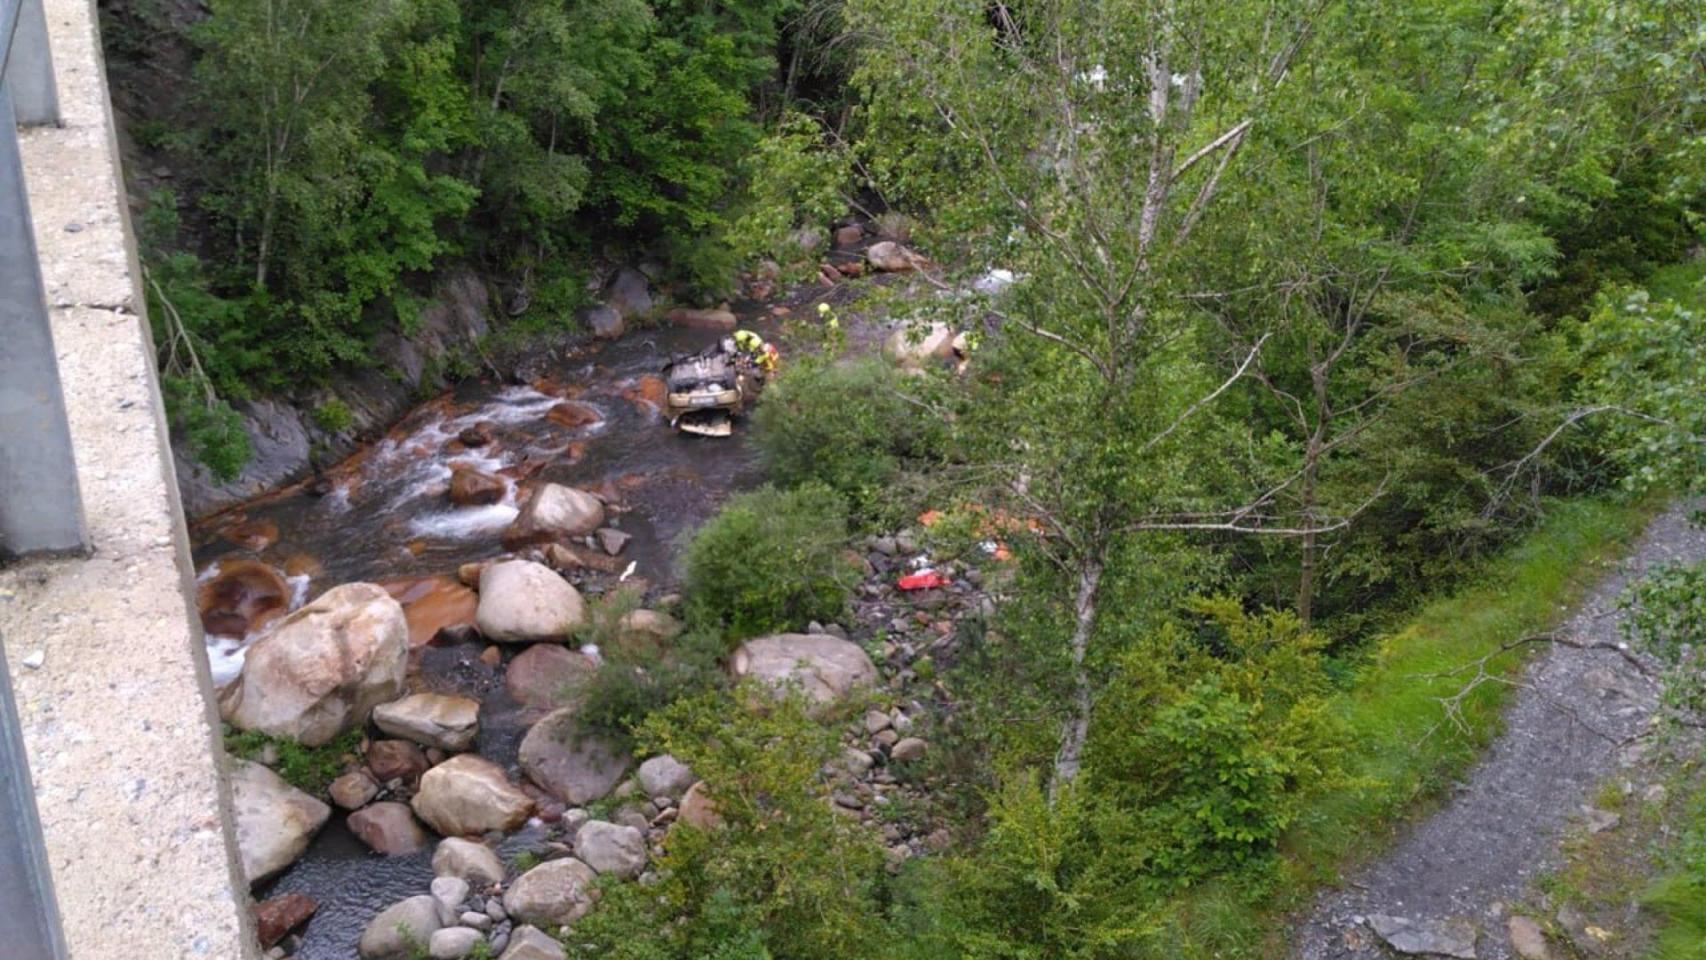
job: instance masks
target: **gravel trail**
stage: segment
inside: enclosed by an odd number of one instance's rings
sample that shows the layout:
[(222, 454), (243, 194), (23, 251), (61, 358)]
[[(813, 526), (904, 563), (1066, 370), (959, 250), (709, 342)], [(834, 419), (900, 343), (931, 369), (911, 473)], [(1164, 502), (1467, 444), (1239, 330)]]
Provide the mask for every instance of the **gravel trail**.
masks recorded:
[[(1392, 955), (1375, 926), (1391, 934), (1393, 921), (1370, 917), (1400, 918), (1411, 923), (1411, 933), (1444, 948), (1459, 940), (1456, 955), (1501, 960), (1514, 956), (1501, 906), (1523, 893), (1534, 877), (1555, 864), (1564, 831), (1585, 826), (1593, 789), (1604, 776), (1638, 761), (1645, 739), (1630, 740), (1645, 729), (1657, 705), (1657, 686), (1615, 651), (1550, 644), (1528, 667), (1506, 711), (1506, 727), (1441, 808), (1412, 826), (1384, 856), (1343, 876), (1341, 886), (1323, 893), (1292, 933), (1292, 954), (1300, 960), (1348, 960)], [(1688, 525), (1689, 504), (1677, 504), (1654, 519), (1622, 564), (1596, 584), (1561, 628), (1562, 637), (1585, 644), (1618, 641), (1621, 616), (1615, 602), (1627, 584), (1655, 565), (1706, 558), (1706, 532)], [(1473, 943), (1473, 953), (1464, 954), (1464, 940)]]

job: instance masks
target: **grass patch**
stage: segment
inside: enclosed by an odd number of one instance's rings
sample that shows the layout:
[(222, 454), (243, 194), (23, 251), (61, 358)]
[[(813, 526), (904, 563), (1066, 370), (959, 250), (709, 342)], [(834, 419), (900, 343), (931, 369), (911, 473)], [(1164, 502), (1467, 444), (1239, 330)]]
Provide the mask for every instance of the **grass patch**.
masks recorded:
[(1648, 887), (1641, 897), (1642, 906), (1655, 914), (1660, 925), (1650, 956), (1652, 960), (1706, 960), (1706, 786), (1699, 786), (1688, 802), (1681, 834), (1668, 858), (1667, 871)]
[[(1334, 881), (1343, 868), (1381, 852), (1404, 817), (1423, 811), (1500, 731), (1501, 708), (1510, 689), (1504, 684), (1484, 684), (1462, 704), (1463, 729), (1446, 722), (1438, 698), (1458, 691), (1467, 677), (1444, 675), (1498, 649), (1502, 643), (1552, 627), (1640, 529), (1659, 505), (1583, 500), (1553, 504), (1544, 524), (1503, 556), (1488, 562), (1468, 586), (1422, 607), (1407, 624), (1382, 639), (1333, 706), (1352, 732), (1346, 767), (1357, 786), (1331, 791), (1310, 800), (1283, 840), (1278, 868), (1268, 883), (1228, 880), (1208, 884), (1178, 899), (1169, 924), (1178, 957), (1282, 957), (1288, 928), (1285, 915), (1308, 903), (1320, 885)], [(1509, 673), (1520, 668), (1524, 657), (1514, 652), (1498, 665)]]
[(343, 772), (348, 759), (357, 753), (362, 735), (361, 728), (353, 729), (320, 747), (309, 747), (289, 739), (273, 737), (257, 731), (239, 731), (227, 726), (224, 735), (224, 747), (227, 753), (247, 760), (261, 761), (270, 750), (277, 759), (269, 765), (285, 781), (311, 795), (322, 795), (333, 779)]

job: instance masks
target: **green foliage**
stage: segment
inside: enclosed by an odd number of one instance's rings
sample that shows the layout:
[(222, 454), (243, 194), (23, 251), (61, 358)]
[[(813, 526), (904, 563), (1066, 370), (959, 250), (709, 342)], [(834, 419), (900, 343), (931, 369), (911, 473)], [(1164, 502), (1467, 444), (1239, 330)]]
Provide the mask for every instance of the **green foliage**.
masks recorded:
[(1706, 791), (1701, 791), (1692, 799), (1681, 835), (1675, 842), (1667, 858), (1666, 872), (1642, 894), (1641, 904), (1661, 917), (1661, 925), (1650, 954), (1650, 960), (1706, 960)]
[(626, 634), (619, 625), (624, 614), (638, 608), (638, 597), (624, 590), (607, 596), (593, 606), (587, 624), (575, 632), (577, 644), (597, 644), (603, 663), (573, 694), (581, 721), (620, 742), (627, 742), (648, 716), (681, 699), (696, 696), (723, 685), (726, 680), (719, 661), (726, 648), (722, 635), (716, 630), (691, 630), (665, 642), (655, 642), (652, 637)]
[(312, 795), (322, 795), (329, 785), (355, 756), (363, 734), (359, 728), (348, 731), (324, 745), (313, 748), (287, 738), (274, 737), (257, 731), (241, 731), (226, 726), (223, 745), (228, 754), (253, 761), (270, 752), (278, 758), (271, 768), (286, 782)]
[(895, 498), (895, 481), (904, 467), (922, 467), (939, 456), (946, 428), (902, 392), (911, 388), (894, 366), (874, 357), (842, 362), (820, 353), (789, 363), (767, 389), (755, 415), (755, 436), (773, 480), (784, 485), (816, 481), (847, 497), (856, 517), (867, 518), (881, 512)]
[(1654, 569), (1626, 590), (1618, 604), (1626, 613), (1620, 627), (1626, 639), (1654, 654), (1668, 666), (1665, 673), (1665, 693), (1670, 706), (1692, 714), (1706, 710), (1706, 650), (1701, 649), (1706, 633), (1706, 561), (1689, 564), (1667, 564)]
[(833, 621), (842, 617), (854, 574), (843, 554), (848, 539), (846, 502), (839, 494), (817, 483), (784, 490), (769, 486), (736, 496), (693, 534), (684, 551), (684, 582), (688, 620), (698, 628), (719, 630), (736, 639), (773, 631), (803, 628), (809, 620)]
[(348, 429), (353, 423), (353, 412), (340, 398), (332, 397), (315, 408), (312, 413), (314, 423), (327, 432), (336, 433)]
[(806, 254), (790, 238), (798, 225), (823, 227), (849, 207), (842, 192), (852, 180), (849, 152), (843, 144), (828, 140), (823, 124), (801, 113), (784, 114), (772, 132), (760, 139), (744, 160), (743, 179), (750, 185), (748, 207), (731, 226), (728, 236), (736, 251), (750, 259), (767, 257), (789, 266)]
[(812, 715), (798, 697), (775, 702), (766, 691), (744, 687), (732, 693), (710, 693), (680, 701), (645, 721), (639, 736), (646, 750), (674, 754), (703, 778), (723, 825), (706, 831), (681, 823), (671, 829), (663, 856), (656, 861), (657, 883), (607, 886), (598, 909), (577, 924), (566, 944), (571, 956), (615, 960), (693, 960), (703, 957), (749, 960), (820, 957), (861, 958), (883, 956), (884, 933), (877, 894), (883, 858), (871, 832), (834, 811), (817, 771), (839, 751), (838, 727)]

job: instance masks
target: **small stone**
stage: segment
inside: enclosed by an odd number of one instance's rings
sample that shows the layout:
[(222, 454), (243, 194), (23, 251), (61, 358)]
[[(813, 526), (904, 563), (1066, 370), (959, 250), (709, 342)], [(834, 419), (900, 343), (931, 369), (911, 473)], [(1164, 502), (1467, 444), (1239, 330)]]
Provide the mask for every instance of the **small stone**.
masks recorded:
[(1464, 960), (1477, 960), (1476, 946), (1477, 932), (1473, 924), (1465, 920), (1417, 920), (1386, 915), (1372, 914), (1367, 918), (1369, 924), (1380, 937), (1399, 953), (1448, 956)]
[(494, 922), (493, 918), (483, 911), (465, 911), (460, 916), (459, 920), (463, 926), (482, 931), (490, 930)]
[(1621, 818), (1618, 813), (1590, 807), (1584, 810), (1585, 820), (1589, 833), (1596, 834), (1615, 829), (1620, 824)]
[(270, 948), (279, 942), (292, 930), (306, 922), (317, 909), (317, 902), (301, 893), (287, 893), (255, 904), (253, 909), (259, 942), (263, 948)]
[(397, 855), (411, 853), (424, 847), (430, 838), (415, 818), (407, 804), (393, 801), (386, 801), (367, 806), (349, 815), (347, 825), (351, 832), (376, 852), (386, 855)]
[(470, 892), (470, 885), (467, 880), (457, 877), (441, 876), (434, 879), (431, 884), (431, 894), (437, 902), (454, 911), (461, 907), (466, 901)]
[(597, 530), (596, 535), (599, 546), (605, 553), (611, 556), (616, 556), (620, 554), (631, 539), (631, 535), (613, 528), (605, 527)]
[(661, 797), (680, 798), (696, 781), (691, 769), (671, 755), (665, 754), (649, 758), (639, 765), (638, 780), (641, 788), (648, 797), (657, 798)]
[(486, 901), (485, 910), (489, 918), (495, 922), (502, 922), (508, 919), (508, 915), (501, 901), (495, 897)]
[(356, 810), (366, 805), (378, 794), (379, 786), (372, 776), (362, 769), (341, 775), (332, 782), (328, 789), (331, 798), (336, 805), (345, 810)]
[[(516, 927), (509, 935), (508, 948), (501, 955), (499, 960), (564, 960), (564, 951), (558, 942), (533, 926), (524, 925)], [(498, 947), (494, 939), (494, 948)]]
[(474, 841), (454, 837), (442, 840), (434, 852), (431, 865), (437, 877), (459, 877), (483, 887), (503, 882), (505, 872), (501, 862), (494, 851), (482, 844)]
[(429, 953), (433, 960), (460, 960), (470, 954), (483, 939), (480, 931), (469, 927), (453, 926), (434, 931), (429, 940)]
[(1542, 927), (1537, 921), (1529, 917), (1518, 915), (1512, 915), (1507, 922), (1507, 930), (1512, 948), (1521, 960), (1551, 960), (1552, 956)]
[(593, 820), (582, 826), (575, 836), (575, 853), (580, 860), (599, 873), (612, 873), (623, 879), (633, 879), (643, 871), (648, 861), (643, 828), (650, 825), (648, 817), (640, 828)]
[(866, 713), (864, 722), (867, 734), (874, 735), (890, 727), (891, 721), (887, 712), (873, 709)]
[(21, 662), (25, 667), (33, 670), (41, 668), (45, 663), (45, 649), (38, 649), (24, 656)]
[(420, 895), (396, 903), (379, 913), (365, 928), (358, 945), (360, 956), (369, 960), (385, 960), (407, 956), (413, 945), (428, 942), (430, 937), (440, 926), (438, 902), (432, 896)]

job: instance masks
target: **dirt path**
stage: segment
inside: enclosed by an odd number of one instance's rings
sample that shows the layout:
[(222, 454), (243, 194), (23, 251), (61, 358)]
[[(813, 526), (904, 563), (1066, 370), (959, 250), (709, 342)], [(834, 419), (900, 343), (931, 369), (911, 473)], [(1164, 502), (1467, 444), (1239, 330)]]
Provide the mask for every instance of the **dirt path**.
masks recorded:
[[(1340, 960), (1389, 956), (1381, 933), (1395, 935), (1416, 951), (1494, 960), (1515, 957), (1504, 907), (1523, 894), (1537, 875), (1557, 863), (1560, 839), (1571, 829), (1616, 829), (1603, 814), (1590, 826), (1589, 800), (1597, 783), (1612, 771), (1637, 764), (1645, 739), (1629, 740), (1645, 729), (1656, 706), (1656, 685), (1615, 652), (1551, 645), (1529, 667), (1506, 712), (1507, 727), (1440, 810), (1412, 826), (1385, 856), (1344, 877), (1341, 886), (1320, 896), (1309, 916), (1293, 929), (1293, 955), (1301, 960)], [(1562, 626), (1562, 635), (1581, 642), (1617, 641), (1621, 617), (1615, 602), (1626, 584), (1657, 564), (1706, 558), (1706, 531), (1688, 526), (1685, 506), (1673, 506), (1652, 522), (1623, 564), (1601, 580)]]

